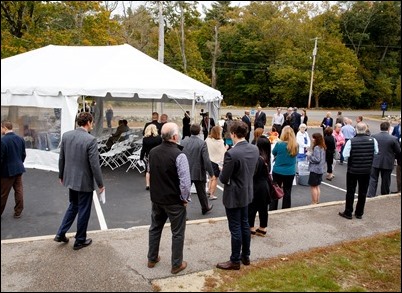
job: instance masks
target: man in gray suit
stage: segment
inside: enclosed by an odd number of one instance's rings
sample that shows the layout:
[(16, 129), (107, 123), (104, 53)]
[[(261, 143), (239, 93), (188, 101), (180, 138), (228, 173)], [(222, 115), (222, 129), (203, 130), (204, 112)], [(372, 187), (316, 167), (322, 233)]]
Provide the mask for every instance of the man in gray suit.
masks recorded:
[(103, 179), (99, 162), (99, 155), (96, 138), (89, 133), (93, 128), (93, 118), (91, 114), (87, 112), (83, 112), (78, 115), (77, 120), (78, 128), (74, 130), (64, 133), (62, 137), (59, 160), (59, 177), (60, 181), (65, 187), (69, 188), (69, 206), (56, 235), (53, 241), (66, 243), (70, 240), (65, 235), (70, 228), (78, 213), (77, 224), (77, 231), (75, 235), (75, 241), (73, 249), (77, 250), (92, 244), (92, 239), (87, 237), (87, 229), (90, 216), (93, 198), (93, 191), (96, 189), (95, 182), (100, 194), (104, 191)]
[(390, 122), (382, 122), (380, 125), (381, 132), (371, 136), (378, 141), (379, 152), (374, 157), (370, 176), (369, 187), (367, 197), (375, 197), (377, 189), (379, 175), (381, 174), (381, 195), (390, 194), (391, 174), (394, 167), (395, 158), (400, 156), (401, 149), (399, 144), (397, 138), (389, 134)]
[(199, 124), (192, 124), (190, 127), (190, 132), (191, 136), (186, 138), (181, 142), (181, 146), (183, 146), (183, 151), (186, 155), (188, 159), (190, 167), (191, 181), (195, 186), (197, 193), (202, 209), (202, 214), (204, 215), (211, 211), (214, 205), (209, 205), (207, 196), (206, 191), (206, 171), (213, 180), (215, 178), (207, 147), (206, 142), (199, 137), (200, 132), (201, 128)]
[(248, 127), (243, 121), (235, 121), (230, 128), (231, 137), (235, 146), (225, 153), (223, 167), (219, 177), (224, 186), (223, 197), (223, 203), (225, 207), (230, 233), (231, 231), (231, 255), (229, 261), (217, 264), (217, 268), (228, 270), (240, 270), (240, 261), (245, 265), (250, 265), (250, 241), (251, 237), (250, 228), (248, 221), (248, 205), (252, 202), (253, 196), (253, 176), (259, 156), (258, 148), (254, 145), (248, 143), (245, 139)]

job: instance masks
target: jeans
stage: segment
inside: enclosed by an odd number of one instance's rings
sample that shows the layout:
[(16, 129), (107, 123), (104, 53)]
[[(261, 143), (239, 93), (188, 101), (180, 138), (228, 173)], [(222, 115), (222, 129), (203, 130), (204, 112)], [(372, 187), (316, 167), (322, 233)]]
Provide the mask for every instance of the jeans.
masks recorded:
[(77, 224), (77, 231), (75, 237), (75, 243), (81, 243), (85, 242), (87, 235), (87, 229), (90, 216), (93, 198), (93, 192), (86, 192), (76, 191), (69, 188), (69, 201), (70, 203), (57, 234), (61, 236), (65, 235), (72, 225), (78, 213)]
[(231, 235), (231, 252), (230, 261), (234, 263), (240, 263), (241, 256), (246, 257), (250, 257), (250, 246), (251, 238), (250, 227), (248, 221), (248, 206), (240, 208), (225, 208), (228, 221), (229, 228)]

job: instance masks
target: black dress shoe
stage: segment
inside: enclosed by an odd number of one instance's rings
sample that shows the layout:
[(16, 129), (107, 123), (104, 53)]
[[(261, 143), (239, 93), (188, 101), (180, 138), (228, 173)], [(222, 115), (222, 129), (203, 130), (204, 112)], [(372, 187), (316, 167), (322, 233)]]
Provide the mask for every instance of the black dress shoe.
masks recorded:
[(85, 247), (89, 246), (92, 242), (92, 239), (91, 238), (87, 238), (84, 242), (77, 242), (75, 243), (73, 248), (74, 250), (78, 250)]
[(67, 238), (64, 234), (63, 236), (57, 235), (56, 235), (54, 239), (54, 241), (58, 242), (62, 242), (67, 243), (69, 242), (69, 238)]
[(355, 213), (355, 217), (358, 219), (362, 219), (362, 215), (356, 215)]
[(225, 270), (240, 270), (240, 263), (235, 263), (231, 261), (226, 261), (228, 262), (218, 263), (216, 266), (217, 268)]
[(250, 265), (250, 258), (245, 256), (242, 256), (241, 259), (241, 263), (242, 261), (243, 265), (247, 265), (246, 266)]
[(343, 212), (339, 212), (339, 214), (338, 212), (339, 216), (343, 217), (350, 220), (352, 219), (352, 216), (350, 215), (348, 215)]
[(208, 213), (213, 209), (213, 205), (212, 204), (209, 208), (209, 209), (202, 211), (202, 215), (204, 215)]

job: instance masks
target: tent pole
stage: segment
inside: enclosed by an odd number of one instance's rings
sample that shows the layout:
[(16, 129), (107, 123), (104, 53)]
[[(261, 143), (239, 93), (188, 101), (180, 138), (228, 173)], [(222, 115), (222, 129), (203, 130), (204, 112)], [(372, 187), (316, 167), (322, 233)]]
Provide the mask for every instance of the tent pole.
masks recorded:
[(195, 107), (196, 93), (194, 93), (194, 97), (192, 103), (192, 107), (193, 123), (196, 123), (195, 118), (196, 117), (195, 114)]

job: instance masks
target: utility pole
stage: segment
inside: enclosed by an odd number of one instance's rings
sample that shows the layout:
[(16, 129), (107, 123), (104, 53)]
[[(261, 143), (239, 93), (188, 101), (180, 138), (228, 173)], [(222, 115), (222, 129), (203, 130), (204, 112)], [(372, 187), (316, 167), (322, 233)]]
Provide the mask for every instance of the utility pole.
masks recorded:
[[(164, 63), (164, 28), (163, 9), (163, 1), (158, 1), (159, 19), (159, 33), (158, 52), (158, 61), (161, 61), (159, 62)], [(160, 114), (164, 113), (163, 112), (163, 102), (159, 102), (160, 104)]]
[(314, 73), (315, 64), (315, 60), (317, 53), (317, 49), (318, 37), (316, 37), (314, 38), (315, 42), (315, 45), (313, 51), (313, 56), (312, 71), (311, 76), (310, 89), (309, 93), (308, 104), (307, 108), (310, 109), (311, 103), (312, 91), (313, 87)]

